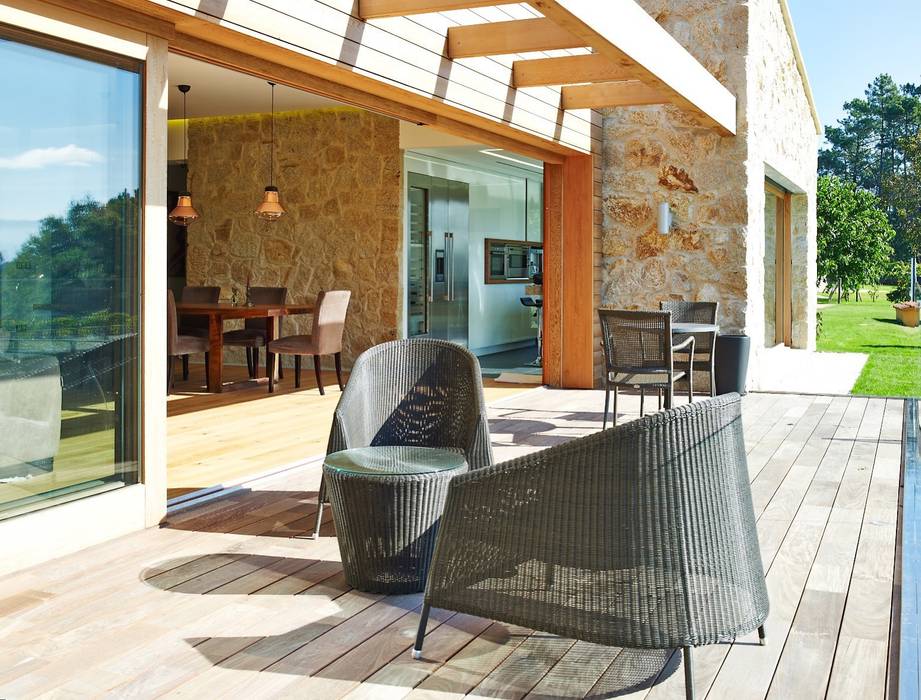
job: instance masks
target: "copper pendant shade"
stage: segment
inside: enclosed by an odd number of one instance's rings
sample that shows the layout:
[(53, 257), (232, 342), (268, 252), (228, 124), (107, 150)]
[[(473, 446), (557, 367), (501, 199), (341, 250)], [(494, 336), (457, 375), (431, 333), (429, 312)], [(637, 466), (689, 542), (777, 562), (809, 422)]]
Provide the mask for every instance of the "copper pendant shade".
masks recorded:
[(283, 216), (286, 212), (280, 203), (278, 189), (274, 186), (270, 185), (265, 188), (263, 200), (258, 206), (255, 211), (256, 215), (263, 220), (274, 221)]
[(199, 215), (192, 205), (191, 196), (189, 192), (181, 192), (178, 197), (177, 204), (170, 213), (168, 217), (169, 221), (180, 226), (187, 226), (195, 221), (199, 219)]
[[(280, 202), (278, 187), (272, 184), (265, 186), (263, 199), (255, 210), (255, 214), (260, 218), (267, 221), (278, 221), (286, 212)], [(274, 177), (275, 120), (274, 96), (275, 82), (267, 81), (271, 88), (271, 132), (270, 155), (269, 182), (273, 182)]]
[[(180, 226), (185, 227), (201, 218), (193, 206), (190, 192), (184, 191), (179, 194), (176, 206), (172, 210), (168, 216), (168, 220), (173, 223)], [(184, 157), (187, 162), (188, 155), (188, 144), (187, 131), (188, 127), (186, 105), (186, 95), (191, 89), (189, 85), (183, 84), (177, 86), (183, 97), (183, 116), (184, 128), (183, 132), (184, 146)]]

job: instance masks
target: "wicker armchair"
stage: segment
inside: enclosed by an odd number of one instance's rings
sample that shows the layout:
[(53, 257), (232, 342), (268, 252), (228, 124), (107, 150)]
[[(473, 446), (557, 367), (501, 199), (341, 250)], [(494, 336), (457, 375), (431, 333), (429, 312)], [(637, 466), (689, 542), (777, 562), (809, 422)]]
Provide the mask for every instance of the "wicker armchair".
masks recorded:
[[(659, 310), (672, 312), (672, 322), (687, 323), (717, 324), (719, 302), (662, 301)], [(707, 375), (710, 396), (716, 396), (715, 379), (715, 347), (717, 332), (692, 334), (695, 340), (692, 371)], [(674, 339), (679, 342), (684, 340), (689, 336), (678, 336)]]
[[(611, 393), (613, 388), (613, 425), (617, 422), (618, 388), (625, 387), (640, 388), (640, 416), (644, 415), (646, 389), (656, 390), (659, 400), (659, 408), (662, 409), (662, 393), (665, 392), (665, 408), (672, 408), (675, 382), (684, 378), (688, 379), (688, 399), (693, 402), (693, 378), (689, 370), (694, 361), (695, 339), (690, 335), (673, 346), (670, 312), (599, 309), (605, 365), (605, 397), (603, 430), (607, 423)], [(674, 354), (681, 351), (684, 361), (676, 370)]]
[[(476, 357), (463, 347), (446, 341), (430, 339), (410, 339), (385, 343), (371, 348), (357, 358), (335, 412), (327, 449), (328, 454), (351, 448), (374, 446), (410, 446), (455, 448), (463, 451), (471, 471), (492, 464), (493, 460), (479, 363)], [(318, 537), (326, 495), (325, 481), (321, 481), (314, 538)]]
[(599, 644), (642, 649), (683, 649), (688, 697), (693, 697), (691, 647), (712, 644), (758, 628), (762, 642), (769, 607), (752, 503), (738, 394), (730, 394), (658, 413), (591, 436), (455, 478), (451, 484), (428, 577), (421, 623), (413, 655), (420, 659), (429, 608), (435, 606)]

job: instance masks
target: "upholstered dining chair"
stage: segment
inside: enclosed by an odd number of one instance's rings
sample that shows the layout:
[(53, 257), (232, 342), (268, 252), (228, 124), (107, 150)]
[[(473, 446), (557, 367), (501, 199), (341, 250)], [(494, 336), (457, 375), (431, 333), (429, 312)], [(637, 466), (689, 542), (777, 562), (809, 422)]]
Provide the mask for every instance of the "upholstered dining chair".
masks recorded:
[[(717, 324), (719, 302), (661, 301), (659, 310), (672, 312), (672, 322), (681, 323)], [(694, 357), (692, 371), (707, 375), (709, 392), (711, 397), (716, 395), (715, 380), (715, 347), (717, 334), (715, 331), (706, 333), (695, 333)], [(683, 340), (688, 336), (676, 336), (675, 341)]]
[(274, 392), (274, 380), (276, 359), (278, 355), (293, 355), (295, 359), (295, 387), (300, 389), (301, 357), (312, 356), (319, 394), (326, 395), (321, 374), (321, 355), (334, 355), (338, 383), (340, 390), (344, 389), (341, 364), (342, 338), (351, 292), (346, 290), (319, 292), (313, 316), (313, 327), (310, 335), (297, 335), (280, 338), (269, 343), (267, 350), (269, 382), (269, 393)]
[[(674, 346), (671, 329), (671, 313), (667, 311), (634, 311), (610, 309), (599, 309), (605, 365), (605, 399), (603, 425), (604, 430), (608, 417), (610, 395), (613, 389), (613, 424), (617, 421), (618, 388), (631, 387), (640, 389), (640, 415), (644, 415), (645, 392), (649, 389), (656, 391), (661, 400), (661, 393), (665, 392), (665, 408), (670, 409), (673, 404), (675, 382), (687, 376), (689, 401), (693, 401), (693, 379), (690, 373), (690, 367), (693, 363), (695, 338), (691, 335)], [(686, 353), (688, 365), (679, 369), (675, 368), (674, 354), (679, 351)]]
[[(248, 369), (250, 378), (256, 378), (258, 375), (260, 348), (265, 346), (267, 342), (266, 319), (262, 318), (246, 319), (243, 328), (225, 332), (223, 336), (223, 345), (228, 346), (245, 348)], [(287, 295), (287, 287), (250, 287), (248, 300), (255, 305), (282, 305), (286, 303)], [(277, 318), (278, 330), (278, 335), (281, 335), (281, 318)]]
[(171, 392), (173, 385), (173, 368), (175, 357), (183, 358), (184, 367), (187, 367), (187, 359), (189, 355), (203, 353), (205, 358), (206, 375), (207, 377), (210, 358), (208, 350), (209, 346), (208, 338), (194, 335), (179, 334), (179, 329), (175, 299), (172, 290), (167, 290), (167, 334), (168, 348), (167, 395)]
[[(205, 304), (218, 303), (220, 299), (221, 287), (217, 286), (184, 286), (181, 292), (180, 300), (184, 303)], [(179, 334), (183, 336), (196, 336), (207, 338), (209, 334), (208, 317), (183, 314), (179, 322)], [(182, 362), (183, 380), (189, 380), (189, 362), (188, 355), (183, 355)]]

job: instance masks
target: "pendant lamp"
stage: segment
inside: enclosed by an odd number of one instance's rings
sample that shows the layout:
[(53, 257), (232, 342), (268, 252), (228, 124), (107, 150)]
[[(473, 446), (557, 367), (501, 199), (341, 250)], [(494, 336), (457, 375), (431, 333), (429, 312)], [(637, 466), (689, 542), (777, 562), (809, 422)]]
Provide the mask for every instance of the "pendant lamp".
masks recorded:
[(270, 153), (269, 184), (265, 187), (263, 199), (254, 212), (260, 218), (267, 221), (276, 221), (286, 213), (280, 202), (278, 188), (272, 184), (274, 177), (275, 120), (274, 94), (275, 82), (267, 81), (271, 88), (271, 136)]
[[(184, 191), (179, 194), (176, 206), (173, 209), (168, 216), (169, 221), (177, 225), (185, 227), (199, 219), (199, 215), (193, 206), (190, 192)], [(184, 157), (187, 163), (188, 153), (188, 139), (187, 135), (188, 127), (186, 104), (186, 98), (187, 94), (190, 90), (190, 85), (184, 84), (177, 86), (183, 97), (183, 135)]]

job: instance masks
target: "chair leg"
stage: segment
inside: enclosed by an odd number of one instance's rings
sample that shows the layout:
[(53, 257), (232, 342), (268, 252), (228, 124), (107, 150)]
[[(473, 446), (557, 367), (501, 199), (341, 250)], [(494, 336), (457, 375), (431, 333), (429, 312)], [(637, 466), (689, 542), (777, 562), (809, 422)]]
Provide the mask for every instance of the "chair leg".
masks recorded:
[(295, 355), (294, 359), (295, 383), (295, 388), (301, 388), (301, 363), (302, 359), (300, 355)]
[(672, 384), (666, 389), (665, 400), (665, 408), (669, 409), (673, 408), (674, 402), (674, 384)]
[(259, 370), (260, 352), (258, 347), (254, 347), (256, 348), (252, 348), (253, 364), (253, 379), (258, 378)]
[(688, 375), (688, 402), (693, 404), (693, 370), (691, 370)]
[(617, 426), (618, 410), (618, 397), (619, 393), (618, 386), (614, 384), (613, 391), (613, 402), (612, 427)]
[(322, 476), (318, 493), (318, 504), (316, 517), (315, 528), (311, 538), (315, 540), (318, 539), (322, 523), (325, 495), (325, 482)]
[(610, 387), (606, 382), (605, 389), (605, 397), (603, 419), (603, 430), (605, 430), (608, 417), (610, 396)]
[(412, 658), (418, 660), (422, 659), (422, 649), (428, 620), (430, 611), (430, 604), (424, 603), (420, 617), (420, 621), (414, 646), (412, 652)]
[(321, 376), (320, 361), (320, 356), (314, 354), (313, 358), (316, 380), (320, 395), (325, 395), (325, 392)]
[(275, 353), (267, 351), (266, 355), (266, 359), (269, 393), (274, 393), (275, 383), (275, 367), (276, 357)]
[(334, 356), (337, 379), (340, 391), (344, 391), (344, 385), (342, 377), (341, 352), (337, 352)]
[(189, 355), (182, 355), (182, 373), (183, 381), (189, 381)]
[(209, 351), (204, 353), (205, 367), (205, 380), (207, 384), (210, 373), (210, 355)]
[(644, 417), (645, 390), (645, 389), (641, 387), (640, 390), (640, 417)]
[(758, 628), (759, 646), (766, 646), (766, 633), (765, 628), (763, 625)]
[(692, 660), (692, 652), (691, 647), (683, 647), (683, 652), (684, 672), (686, 691), (686, 700), (695, 700), (695, 695), (694, 680)]
[(167, 373), (167, 395), (171, 394), (173, 386), (173, 373), (175, 361), (175, 358), (171, 356), (168, 356)]
[(663, 393), (661, 389), (657, 389), (658, 410), (661, 411), (663, 406)]

